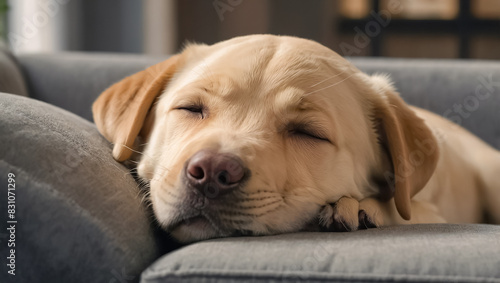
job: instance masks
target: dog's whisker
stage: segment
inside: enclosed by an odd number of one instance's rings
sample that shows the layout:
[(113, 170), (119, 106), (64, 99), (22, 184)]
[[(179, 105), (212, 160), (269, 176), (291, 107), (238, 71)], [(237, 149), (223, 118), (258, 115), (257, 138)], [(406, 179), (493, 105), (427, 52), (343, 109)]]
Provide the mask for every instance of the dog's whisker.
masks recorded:
[(149, 185), (145, 184), (138, 184), (139, 193), (144, 194), (149, 192), (150, 190)]
[(124, 147), (135, 153), (139, 154), (144, 155), (144, 153), (139, 151), (135, 150), (132, 148), (124, 144), (117, 144)]
[[(142, 181), (150, 183), (150, 182), (155, 181), (161, 181), (161, 179), (162, 175), (166, 172), (162, 172), (158, 173), (158, 171), (152, 171), (144, 170), (144, 168), (142, 173), (155, 175), (154, 174), (156, 173), (156, 177), (155, 177), (151, 179), (144, 178), (138, 175), (138, 169), (136, 166), (135, 168), (129, 169), (129, 174), (133, 176), (137, 182), (141, 182)], [(133, 163), (137, 164), (140, 163), (136, 161), (132, 161)], [(164, 168), (160, 167), (159, 166), (160, 170)], [(167, 168), (165, 171), (169, 171)], [(136, 174), (136, 176), (135, 176), (132, 174)]]
[[(180, 208), (180, 204), (177, 202), (172, 202), (166, 198), (166, 196), (162, 194), (156, 194), (156, 195), (162, 202), (162, 204), (168, 205), (174, 208)], [(176, 201), (175, 199), (174, 201)]]
[(254, 192), (251, 192), (239, 191), (240, 194), (248, 195), (247, 196), (256, 194), (269, 193), (279, 195), (277, 192), (268, 190), (258, 190)]
[(347, 226), (343, 221), (339, 221), (342, 225), (346, 231), (350, 231), (350, 230)]
[(165, 193), (177, 199), (181, 199), (181, 196), (177, 195), (170, 190), (165, 190)]
[[(154, 160), (155, 158), (152, 157), (148, 155), (143, 152), (138, 151), (131, 148), (124, 144), (118, 144), (138, 154), (145, 156)], [(164, 170), (169, 171), (171, 170), (167, 168), (166, 168), (160, 164), (156, 164), (156, 166), (157, 166), (164, 169)], [(131, 161), (133, 162), (133, 160), (128, 160)]]
[[(110, 162), (112, 163), (108, 163), (117, 169), (121, 171), (122, 170), (124, 169), (122, 168), (121, 168), (115, 163), (117, 162)], [(107, 163), (104, 159), (99, 156), (94, 155), (95, 158), (102, 161), (103, 163)]]
[[(234, 219), (222, 217), (220, 218), (221, 222), (225, 223), (229, 223), (233, 225), (244, 225), (251, 224), (252, 222), (252, 220), (246, 220)], [(235, 227), (237, 229), (242, 227)]]
[(150, 188), (150, 183), (147, 181), (142, 181), (142, 180), (139, 182), (138, 183), (141, 187), (141, 189), (146, 190), (148, 190), (149, 192)]
[(325, 87), (312, 91), (308, 93), (304, 94), (304, 97), (315, 93), (321, 91), (335, 86), (345, 81), (357, 73), (353, 73), (343, 79), (339, 81)]
[(310, 86), (312, 88), (325, 82), (329, 80), (337, 77), (343, 74), (344, 73), (346, 72), (344, 71), (343, 71), (339, 73), (322, 80), (321, 81), (314, 84)]
[(217, 224), (216, 221), (210, 216), (206, 214), (202, 213), (202, 214), (215, 230), (217, 230), (218, 233), (223, 234), (223, 231), (222, 231), (220, 226), (218, 222)]
[[(153, 174), (157, 173), (155, 177), (150, 179), (143, 177), (142, 177), (138, 175), (137, 178), (138, 179), (142, 179), (150, 181), (157, 181), (161, 180), (162, 174), (164, 173), (158, 173), (154, 171), (144, 171), (141, 173), (149, 174)], [(136, 170), (137, 171), (132, 171), (130, 172), (136, 174), (140, 173)]]
[(260, 217), (268, 214), (277, 210), (283, 206), (284, 204), (284, 202), (280, 202), (275, 208), (268, 210), (260, 214), (256, 215), (256, 217)]
[(240, 203), (256, 201), (260, 201), (272, 199), (279, 199), (283, 198), (279, 195), (271, 195), (273, 196), (256, 197), (252, 197), (241, 199), (236, 200), (233, 202)]
[(238, 211), (225, 210), (223, 209), (216, 211), (220, 214), (223, 215), (236, 216), (240, 216), (256, 218), (263, 216), (267, 214), (276, 210), (283, 205), (283, 202), (273, 203), (276, 204), (273, 208), (272, 208), (260, 213), (249, 213)]
[(145, 194), (142, 199), (141, 202), (147, 205), (148, 205), (152, 203), (151, 200), (150, 195), (146, 194)]
[(155, 182), (160, 181), (161, 183), (162, 179), (160, 178), (154, 178), (150, 179), (139, 177), (135, 180), (137, 181), (135, 182), (142, 183), (146, 184), (148, 189), (150, 189), (151, 183), (151, 182)]
[[(311, 88), (319, 85), (329, 80), (337, 77), (345, 73), (350, 70), (355, 72), (356, 71), (352, 66), (348, 65), (347, 66), (343, 66), (343, 69), (338, 73), (332, 76), (326, 78), (310, 86)], [(322, 59), (329, 65), (338, 65), (339, 63), (339, 61), (335, 59), (325, 58)]]
[[(130, 176), (137, 182), (138, 179), (137, 178), (138, 176), (133, 174), (136, 174), (136, 172), (131, 169), (130, 169), (122, 175), (125, 177), (126, 176)], [(124, 169), (122, 168), (121, 168), (116, 164), (114, 162), (110, 164), (112, 165), (112, 166), (121, 171), (122, 170)]]
[(146, 191), (142, 193), (142, 196), (141, 203), (146, 204), (147, 204), (151, 201), (150, 198), (150, 192), (148, 191)]
[(139, 179), (136, 179), (136, 182), (141, 185), (145, 184), (149, 184), (149, 181), (141, 178), (137, 178)]
[(141, 190), (141, 194), (144, 194), (149, 196), (150, 194), (149, 186), (147, 185), (139, 185)]
[(267, 203), (265, 203), (257, 205), (252, 205), (246, 206), (230, 204), (229, 203), (224, 206), (228, 207), (232, 209), (245, 210), (259, 209), (284, 201), (281, 199), (277, 199), (279, 200), (273, 200)]

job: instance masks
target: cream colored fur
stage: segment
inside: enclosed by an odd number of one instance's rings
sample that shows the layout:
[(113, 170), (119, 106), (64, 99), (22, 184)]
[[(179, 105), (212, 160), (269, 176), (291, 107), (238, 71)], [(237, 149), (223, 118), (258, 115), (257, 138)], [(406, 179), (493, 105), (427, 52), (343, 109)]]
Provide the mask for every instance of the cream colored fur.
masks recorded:
[[(500, 177), (500, 153), (463, 129), (432, 113), (406, 105), (399, 96), (386, 75), (367, 76), (336, 53), (313, 41), (285, 36), (253, 35), (236, 38), (213, 45), (191, 44), (179, 55), (119, 82), (103, 93), (94, 105), (95, 121), (103, 135), (115, 144), (113, 154), (118, 161), (128, 160), (133, 150), (143, 150), (137, 167), (139, 176), (150, 182), (150, 195), (155, 214), (160, 224), (167, 227), (175, 220), (188, 218), (185, 200), (188, 193), (181, 177), (185, 162), (199, 150), (209, 148), (239, 156), (252, 174), (246, 185), (234, 193), (227, 203), (218, 207), (213, 220), (198, 226), (180, 225), (170, 232), (178, 239), (189, 241), (231, 235), (232, 231), (250, 231), (254, 234), (272, 234), (299, 231), (314, 221), (325, 225), (335, 219), (356, 230), (358, 225), (358, 212), (363, 209), (378, 226), (406, 223), (481, 222), (486, 211), (500, 223)], [(323, 140), (293, 134), (289, 128), (291, 123), (304, 123), (320, 134)], [(205, 110), (204, 117), (177, 108), (191, 105), (202, 105)], [(330, 204), (335, 204), (335, 210), (322, 210)], [(389, 200), (381, 200), (381, 194), (389, 194)], [(134, 147), (139, 138), (144, 148)]]

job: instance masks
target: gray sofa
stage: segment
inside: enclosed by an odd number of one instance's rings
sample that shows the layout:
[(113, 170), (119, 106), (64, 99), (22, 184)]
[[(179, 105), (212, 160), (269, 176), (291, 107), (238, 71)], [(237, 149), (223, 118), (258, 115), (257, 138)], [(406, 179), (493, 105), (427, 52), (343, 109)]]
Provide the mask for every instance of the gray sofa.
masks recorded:
[[(165, 58), (130, 55), (77, 53), (20, 55), (16, 58), (4, 50), (0, 54), (0, 93), (0, 103), (0, 203), (3, 227), (16, 220), (14, 237), (7, 227), (0, 230), (1, 267), (0, 282), (378, 282), (382, 281), (439, 282), (500, 282), (500, 226), (481, 224), (416, 225), (378, 228), (349, 233), (298, 233), (276, 236), (217, 239), (181, 246), (158, 228), (142, 201), (141, 189), (123, 166), (112, 159), (110, 144), (100, 136), (92, 121), (91, 104), (101, 91), (114, 82)], [(429, 109), (461, 124), (495, 147), (500, 149), (500, 62), (481, 61), (425, 60), (353, 58), (352, 62), (366, 72), (385, 72), (391, 74), (398, 89), (407, 102)], [(10, 220), (7, 212), (8, 182), (15, 183), (15, 214)], [(15, 276), (8, 273), (12, 266), (8, 266), (12, 240), (15, 244)], [(8, 173), (16, 176), (9, 181)]]

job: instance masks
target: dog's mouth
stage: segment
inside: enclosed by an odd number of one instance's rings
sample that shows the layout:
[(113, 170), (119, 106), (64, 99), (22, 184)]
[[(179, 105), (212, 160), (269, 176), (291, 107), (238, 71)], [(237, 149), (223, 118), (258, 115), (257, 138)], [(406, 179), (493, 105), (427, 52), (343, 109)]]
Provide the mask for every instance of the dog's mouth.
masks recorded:
[(200, 212), (195, 215), (180, 218), (168, 223), (164, 228), (176, 239), (182, 242), (190, 242), (205, 239), (231, 236), (234, 232), (224, 228), (219, 222), (217, 217), (211, 217), (207, 213)]
[[(166, 229), (173, 235), (177, 233), (182, 233), (185, 235), (186, 232), (189, 231), (198, 235), (203, 235), (201, 234), (206, 233), (213, 234), (209, 238), (229, 237), (229, 236), (233, 237), (252, 236), (256, 234), (250, 230), (235, 230), (229, 231), (221, 228), (216, 224), (203, 215), (199, 215), (192, 217), (188, 218), (169, 225)], [(180, 240), (183, 242), (190, 242), (192, 239), (181, 238)]]

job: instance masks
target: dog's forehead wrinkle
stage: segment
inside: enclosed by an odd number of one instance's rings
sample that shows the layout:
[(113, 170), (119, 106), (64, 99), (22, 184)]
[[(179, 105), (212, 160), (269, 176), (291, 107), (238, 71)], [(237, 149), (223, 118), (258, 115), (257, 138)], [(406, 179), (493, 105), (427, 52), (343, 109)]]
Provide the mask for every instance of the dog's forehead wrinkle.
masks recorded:
[(295, 109), (299, 106), (304, 104), (303, 95), (304, 91), (298, 88), (290, 86), (283, 89), (277, 92), (274, 99), (274, 105), (276, 113), (285, 113), (291, 109)]
[(200, 59), (192, 61), (186, 69), (184, 81), (187, 84), (200, 78), (205, 77), (212, 80), (218, 79), (219, 75), (212, 72), (215, 70), (224, 70), (226, 75), (234, 76), (240, 81), (245, 78), (249, 82), (255, 82), (260, 80), (262, 70), (265, 70), (275, 53), (275, 46), (272, 41), (265, 44), (256, 45), (245, 43), (225, 45), (213, 45), (207, 55)]
[(274, 111), (276, 118), (277, 124), (282, 125), (286, 125), (292, 122), (298, 122), (302, 121), (315, 122), (316, 124), (325, 125), (326, 121), (330, 121), (332, 112), (331, 107), (327, 107), (328, 103), (323, 99), (321, 95), (317, 94), (310, 96), (305, 96), (303, 90), (295, 90), (297, 91), (283, 92), (277, 96)]

